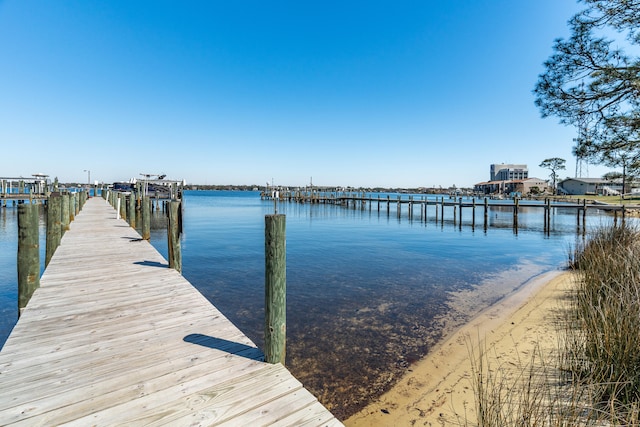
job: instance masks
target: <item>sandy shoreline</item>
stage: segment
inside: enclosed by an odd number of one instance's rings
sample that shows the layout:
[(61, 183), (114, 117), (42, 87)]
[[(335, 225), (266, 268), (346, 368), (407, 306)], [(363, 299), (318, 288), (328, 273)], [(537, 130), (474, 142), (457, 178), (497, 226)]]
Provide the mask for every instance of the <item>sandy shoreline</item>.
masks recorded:
[(541, 350), (557, 348), (556, 331), (551, 313), (559, 307), (559, 301), (572, 281), (572, 272), (554, 271), (537, 277), (517, 291), (485, 310), (445, 339), (423, 359), (411, 367), (410, 371), (390, 390), (359, 412), (344, 421), (347, 427), (370, 426), (425, 426), (456, 425), (467, 412), (473, 419), (474, 401), (471, 379), (471, 365), (468, 346), (471, 341), (475, 347), (480, 337), (495, 356), (500, 359), (500, 363), (518, 363), (518, 359), (526, 358), (538, 345)]

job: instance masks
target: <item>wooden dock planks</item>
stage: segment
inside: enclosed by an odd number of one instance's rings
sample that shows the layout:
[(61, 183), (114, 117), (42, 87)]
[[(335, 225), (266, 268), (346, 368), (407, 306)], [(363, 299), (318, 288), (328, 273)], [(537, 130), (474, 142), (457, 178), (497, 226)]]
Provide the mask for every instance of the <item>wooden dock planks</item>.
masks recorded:
[(30, 426), (37, 425), (243, 425), (342, 426), (282, 365), (265, 364), (262, 352), (175, 270), (168, 268), (166, 260), (122, 220), (116, 219), (115, 211), (100, 197), (88, 201), (67, 232), (41, 279), (41, 286), (35, 293), (0, 353), (0, 425)]

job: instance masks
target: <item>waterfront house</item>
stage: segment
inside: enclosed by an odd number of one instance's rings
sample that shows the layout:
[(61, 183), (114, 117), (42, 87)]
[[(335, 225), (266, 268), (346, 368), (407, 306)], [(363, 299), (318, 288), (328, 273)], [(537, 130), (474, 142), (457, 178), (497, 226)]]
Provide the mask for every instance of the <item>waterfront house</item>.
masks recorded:
[(622, 189), (622, 185), (621, 182), (615, 181), (611, 181), (600, 178), (566, 178), (558, 183), (558, 191), (560, 194), (573, 195), (618, 195)]

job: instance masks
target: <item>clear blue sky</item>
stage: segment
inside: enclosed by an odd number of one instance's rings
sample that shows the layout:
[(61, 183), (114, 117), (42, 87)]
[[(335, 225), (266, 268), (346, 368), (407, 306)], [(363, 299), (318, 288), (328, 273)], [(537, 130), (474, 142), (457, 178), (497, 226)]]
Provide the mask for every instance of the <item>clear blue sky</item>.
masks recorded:
[[(112, 182), (151, 173), (202, 184), (257, 184), (306, 185), (312, 176), (315, 185), (370, 186), (469, 186), (489, 179), (490, 163), (525, 163), (533, 176), (547, 179), (549, 171), (536, 166), (547, 157), (565, 157), (568, 166), (559, 176), (575, 176), (575, 160), (571, 154), (576, 129), (560, 125), (555, 118), (541, 119), (531, 92), (557, 37), (568, 37), (567, 20), (582, 7), (573, 0), (264, 1), (0, 0), (0, 176), (28, 176), (39, 171), (66, 181), (86, 182), (89, 169), (93, 180)], [(589, 176), (600, 176), (606, 169), (589, 166)]]

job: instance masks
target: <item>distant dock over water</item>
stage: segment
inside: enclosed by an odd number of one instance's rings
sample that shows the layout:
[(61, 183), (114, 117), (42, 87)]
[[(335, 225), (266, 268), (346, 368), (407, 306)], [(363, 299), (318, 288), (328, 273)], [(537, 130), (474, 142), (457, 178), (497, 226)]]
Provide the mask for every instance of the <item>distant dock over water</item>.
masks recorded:
[(263, 352), (211, 304), (149, 244), (101, 197), (88, 199), (63, 236), (36, 289), (0, 353), (0, 425), (215, 425), (243, 425), (338, 426), (342, 424), (281, 365), (263, 362)]
[(0, 177), (0, 203), (5, 204), (7, 200), (41, 200), (45, 199), (50, 191), (50, 183), (48, 179), (48, 175), (42, 174), (34, 174), (31, 178), (17, 177)]
[(271, 191), (261, 191), (261, 199), (276, 202), (282, 202), (339, 205), (349, 209), (385, 211), (389, 217), (393, 206), (398, 219), (405, 215), (409, 220), (418, 220), (422, 222), (434, 221), (443, 224), (448, 221), (462, 228), (463, 222), (463, 209), (471, 212), (471, 227), (482, 226), (486, 229), (490, 226), (489, 213), (491, 209), (510, 210), (513, 214), (513, 227), (516, 231), (519, 227), (518, 216), (523, 209), (539, 210), (544, 219), (544, 230), (549, 233), (552, 227), (551, 216), (558, 209), (575, 211), (578, 230), (585, 231), (586, 225), (586, 215), (588, 210), (611, 213), (616, 221), (619, 216), (623, 222), (627, 215), (640, 212), (640, 205), (630, 205), (597, 203), (583, 199), (561, 199), (549, 197), (541, 199), (522, 199), (517, 197), (509, 199), (475, 196), (443, 195), (396, 195), (356, 192), (346, 192), (323, 190), (283, 190), (275, 189)]

